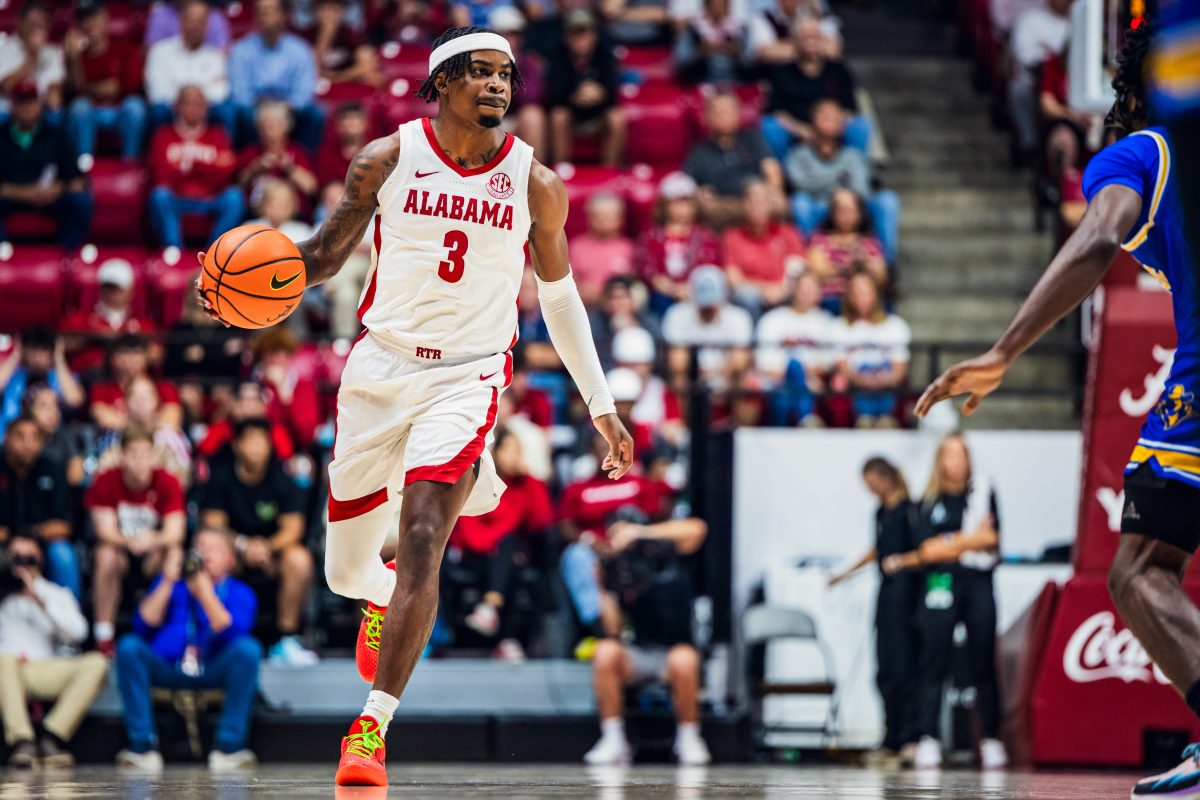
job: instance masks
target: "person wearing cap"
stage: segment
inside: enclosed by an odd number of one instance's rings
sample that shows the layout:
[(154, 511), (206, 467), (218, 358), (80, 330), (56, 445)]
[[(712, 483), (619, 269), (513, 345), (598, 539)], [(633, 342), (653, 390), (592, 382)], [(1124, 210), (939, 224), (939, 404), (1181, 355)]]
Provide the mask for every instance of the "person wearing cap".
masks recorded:
[[(488, 27), (506, 39), (521, 65), (522, 90), (514, 94), (504, 125), (512, 124), (512, 132), (533, 148), (535, 158), (544, 163), (547, 159), (547, 125), (546, 112), (543, 105), (545, 93), (545, 65), (540, 55), (525, 46), (526, 18), (519, 9), (511, 5), (500, 5), (493, 8), (488, 15)], [(574, 256), (574, 241), (572, 245)]]
[(215, 45), (206, 38), (216, 19), (226, 26), (224, 37), (228, 38), (227, 22), (221, 12), (210, 8), (206, 0), (185, 0), (179, 3), (155, 3), (151, 12), (151, 20), (164, 8), (175, 14), (174, 33), (148, 42), (149, 48), (145, 63), (144, 85), (151, 112), (151, 127), (155, 128), (171, 120), (178, 96), (186, 86), (198, 86), (203, 92), (208, 104), (210, 121), (222, 126), (228, 135), (233, 136), (233, 107), (231, 102), (227, 57), (222, 45)]
[(0, 125), (0, 241), (7, 240), (6, 221), (14, 211), (34, 211), (54, 218), (58, 224), (58, 240), (64, 249), (73, 250), (81, 244), (89, 226), (92, 212), (92, 199), (85, 180), (63, 134), (45, 118), (37, 85), (31, 80), (24, 80), (11, 89), (12, 117), (6, 124)]
[(673, 305), (663, 319), (663, 337), (670, 347), (668, 363), (674, 389), (685, 388), (693, 349), (697, 349), (701, 380), (706, 380), (713, 389), (720, 391), (736, 388), (750, 365), (750, 348), (753, 338), (753, 321), (749, 312), (728, 302), (728, 286), (724, 271), (708, 263), (695, 269), (689, 279), (690, 299)]
[(317, 0), (314, 8), (312, 29), (307, 37), (312, 41), (319, 68), (319, 76), (333, 84), (357, 84), (378, 89), (384, 85), (385, 77), (379, 66), (378, 52), (368, 42), (361, 30), (353, 26), (349, 18), (350, 3), (345, 0)]
[(648, 429), (672, 447), (677, 447), (683, 443), (686, 431), (678, 398), (670, 389), (664, 380), (656, 374), (657, 350), (654, 338), (650, 332), (640, 326), (621, 329), (613, 338), (612, 347), (613, 362), (617, 366), (610, 374), (610, 385), (613, 371), (628, 370), (640, 379), (639, 391), (627, 416), (638, 430)]
[(85, 400), (84, 390), (66, 362), (62, 342), (53, 331), (45, 328), (28, 328), (21, 333), (12, 350), (0, 365), (0, 431), (24, 411), (29, 391), (40, 385), (50, 387), (60, 405), (72, 410), (80, 408)]
[(97, 129), (116, 130), (120, 136), (122, 157), (127, 161), (138, 159), (145, 141), (148, 113), (145, 100), (141, 97), (143, 52), (140, 46), (127, 42), (112, 41), (108, 32), (109, 15), (100, 0), (83, 0), (75, 5), (75, 26), (68, 30), (63, 43), (67, 61), (68, 85), (74, 98), (69, 105), (66, 118), (68, 135), (77, 155), (94, 154)]
[(600, 47), (596, 18), (588, 8), (575, 8), (564, 16), (565, 36), (557, 57), (550, 60), (555, 67), (548, 76), (546, 91), (550, 115), (550, 149), (552, 162), (569, 161), (572, 154), (573, 138), (578, 135), (601, 135), (601, 160), (606, 166), (618, 167), (624, 154), (626, 119), (624, 111), (618, 104), (619, 66), (610, 47)]
[(314, 100), (318, 75), (315, 55), (309, 44), (294, 34), (287, 32), (287, 18), (284, 0), (254, 0), (255, 29), (237, 42), (230, 50), (229, 68), (232, 100), (235, 107), (236, 140), (254, 139), (254, 121), (258, 104), (266, 99), (286, 102), (294, 118), (294, 138), (310, 152), (316, 151), (324, 125), (324, 112)]
[(69, 361), (77, 372), (88, 373), (101, 369), (105, 363), (107, 343), (127, 334), (145, 334), (154, 332), (155, 326), (147, 318), (135, 313), (132, 307), (133, 289), (135, 278), (132, 265), (124, 259), (112, 258), (102, 263), (97, 273), (99, 292), (95, 305), (90, 308), (81, 308), (66, 316), (60, 327), (66, 338)]
[(660, 315), (674, 302), (688, 297), (688, 277), (699, 264), (718, 264), (723, 262), (719, 242), (709, 229), (699, 222), (698, 186), (690, 176), (683, 172), (672, 172), (663, 178), (659, 186), (659, 196), (654, 210), (655, 226), (641, 235), (635, 249), (634, 270), (651, 289), (651, 309)]
[(62, 49), (49, 41), (50, 23), (50, 6), (42, 0), (26, 0), (21, 9), (15, 35), (0, 36), (0, 119), (6, 118), (17, 87), (28, 81), (34, 84), (36, 93), (44, 100), (50, 122), (57, 124), (63, 101), (63, 86), (66, 76)]

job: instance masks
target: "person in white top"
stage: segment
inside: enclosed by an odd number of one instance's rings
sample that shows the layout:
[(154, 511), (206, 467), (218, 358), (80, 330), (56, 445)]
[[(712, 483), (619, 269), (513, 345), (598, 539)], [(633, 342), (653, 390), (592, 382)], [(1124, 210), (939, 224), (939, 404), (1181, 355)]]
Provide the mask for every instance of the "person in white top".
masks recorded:
[(898, 421), (895, 417), (899, 391), (907, 379), (911, 333), (908, 324), (898, 316), (886, 312), (883, 306), (879, 286), (868, 272), (855, 272), (848, 281), (841, 320), (834, 325), (834, 345), (837, 351), (839, 377), (849, 386), (857, 427), (895, 427)]
[[(633, 441), (618, 418), (590, 333), (586, 311), (571, 277), (564, 226), (568, 209), (565, 186), (555, 173), (533, 159), (531, 147), (499, 129), (520, 79), (508, 41), (497, 34), (470, 27), (449, 30), (436, 41), (420, 96), (439, 103), (438, 116), (405, 122), (396, 132), (367, 144), (352, 160), (343, 197), (313, 237), (299, 244), (309, 287), (336, 275), (370, 226), (373, 238), (373, 264), (359, 311), (366, 330), (351, 352), (342, 377), (337, 404), (338, 429), (330, 469), (325, 575), (330, 589), (344, 596), (368, 600), (357, 648), (360, 675), (375, 682), (363, 711), (343, 740), (336, 784), (386, 786), (384, 736), (405, 685), (427, 642), (436, 612), (441, 558), (458, 515), (479, 515), (495, 508), (503, 488), (486, 447), (492, 436), (499, 396), (511, 381), (518, 295), (528, 242), (545, 323), (555, 348), (584, 397), (596, 427), (610, 447), (602, 466), (613, 480), (623, 476), (633, 464)], [(398, 508), (401, 516), (397, 559), (385, 566), (378, 554)]]
[(39, 95), (45, 103), (47, 118), (53, 123), (57, 123), (63, 104), (63, 87), (66, 77), (65, 59), (61, 48), (49, 42), (50, 19), (49, 6), (43, 2), (30, 2), (23, 5), (15, 31), (0, 34), (0, 117), (7, 118), (10, 108), (9, 95), (15, 87), (29, 79), (36, 83)]
[(233, 110), (229, 102), (230, 86), (227, 70), (227, 56), (221, 50), (206, 43), (210, 9), (205, 0), (185, 0), (180, 11), (180, 34), (158, 41), (149, 47), (145, 64), (145, 91), (151, 107), (151, 125), (155, 126), (171, 119), (172, 109), (181, 90), (188, 85), (201, 87), (210, 106), (209, 119), (223, 126), (232, 138)]
[(757, 371), (764, 389), (770, 389), (769, 402), (772, 425), (789, 425), (798, 420), (807, 427), (819, 427), (824, 424), (816, 412), (816, 398), (825, 393), (829, 372), (834, 365), (831, 345), (836, 321), (832, 314), (820, 307), (823, 292), (820, 278), (810, 271), (804, 271), (795, 278), (790, 304), (767, 312), (759, 319), (755, 336), (758, 346), (755, 355)]
[(753, 339), (753, 321), (748, 311), (728, 302), (728, 284), (723, 271), (712, 264), (696, 267), (689, 277), (690, 299), (671, 306), (664, 317), (662, 330), (664, 338), (671, 347), (668, 357), (668, 367), (675, 387), (683, 386), (690, 367), (691, 350), (697, 347), (700, 376), (715, 390), (722, 391), (736, 386), (750, 364), (749, 348)]
[(1069, 13), (1073, 0), (1046, 0), (1045, 6), (1025, 9), (1016, 17), (1010, 41), (1012, 56), (1012, 70), (1009, 81), (1009, 103), (1022, 155), (1028, 156), (1038, 144), (1038, 72), (1046, 58), (1064, 51), (1070, 32)]
[[(89, 627), (72, 592), (42, 577), (43, 554), (38, 539), (14, 535), (6, 549), (7, 564), (0, 571), (0, 591), (7, 594), (0, 603), (0, 707), (6, 743), (10, 749), (9, 766), (16, 768), (31, 768), (40, 760), (43, 766), (72, 766), (74, 759), (66, 747), (106, 680), (109, 661), (98, 652), (74, 656), (72, 649), (85, 639)], [(40, 742), (34, 744), (35, 732), (29, 716), (28, 703), (34, 699), (55, 702), (42, 721)]]

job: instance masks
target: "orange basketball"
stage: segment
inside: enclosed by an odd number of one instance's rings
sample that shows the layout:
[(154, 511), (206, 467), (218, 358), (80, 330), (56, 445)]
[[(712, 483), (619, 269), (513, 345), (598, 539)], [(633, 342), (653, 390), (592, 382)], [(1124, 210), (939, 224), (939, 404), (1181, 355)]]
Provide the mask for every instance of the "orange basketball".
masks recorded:
[(229, 230), (217, 239), (206, 253), (201, 278), (201, 291), (221, 319), (233, 326), (250, 329), (269, 327), (288, 317), (299, 304), (306, 286), (305, 268), (299, 250), (291, 240), (276, 229), (261, 225), (246, 225)]

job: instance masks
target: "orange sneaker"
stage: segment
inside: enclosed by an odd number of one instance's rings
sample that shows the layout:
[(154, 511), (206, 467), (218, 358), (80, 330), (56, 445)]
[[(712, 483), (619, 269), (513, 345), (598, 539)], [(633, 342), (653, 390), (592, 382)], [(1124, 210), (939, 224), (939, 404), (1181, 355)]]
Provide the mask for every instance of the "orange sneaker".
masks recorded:
[(379, 723), (373, 717), (361, 716), (350, 726), (350, 733), (342, 739), (340, 761), (335, 777), (335, 784), (341, 786), (387, 786), (387, 776), (385, 763), (386, 749), (383, 737), (379, 732)]
[[(387, 608), (378, 606), (368, 601), (367, 606), (363, 613), (364, 617), (361, 622), (356, 645), (356, 663), (360, 677), (369, 683), (374, 683), (377, 670), (381, 633)], [(395, 559), (384, 565), (389, 569), (395, 570)]]

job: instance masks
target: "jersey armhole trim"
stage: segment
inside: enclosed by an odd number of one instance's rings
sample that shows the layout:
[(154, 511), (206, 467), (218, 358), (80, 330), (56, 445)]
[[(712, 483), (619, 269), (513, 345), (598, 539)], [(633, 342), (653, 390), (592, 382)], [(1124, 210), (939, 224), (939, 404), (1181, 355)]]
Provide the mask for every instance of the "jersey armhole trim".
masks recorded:
[(1143, 135), (1151, 137), (1155, 142), (1159, 151), (1159, 163), (1155, 186), (1146, 223), (1139, 230), (1135, 235), (1122, 245), (1122, 249), (1128, 252), (1134, 251), (1144, 243), (1155, 223), (1155, 217), (1165, 189), (1170, 170), (1170, 154), (1164, 138), (1158, 133), (1146, 130), (1136, 132), (1131, 135)]

